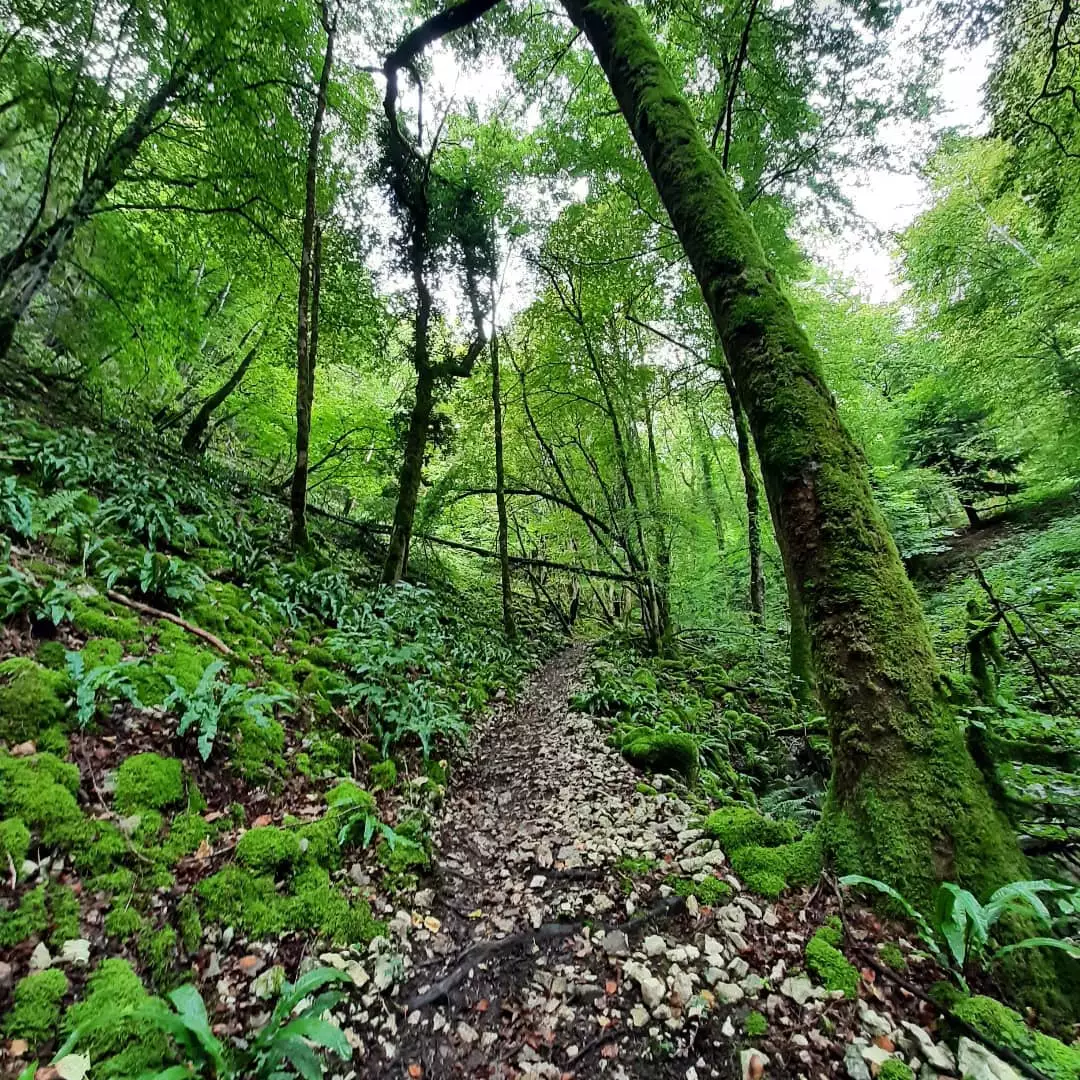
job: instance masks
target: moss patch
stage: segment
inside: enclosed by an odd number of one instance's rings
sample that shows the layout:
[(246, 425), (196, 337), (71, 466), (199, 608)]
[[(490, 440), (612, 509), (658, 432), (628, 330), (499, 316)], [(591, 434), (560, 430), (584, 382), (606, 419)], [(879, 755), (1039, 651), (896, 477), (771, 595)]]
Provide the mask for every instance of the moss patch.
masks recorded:
[(746, 806), (735, 805), (717, 810), (708, 816), (702, 826), (706, 834), (719, 842), (725, 853), (730, 853), (743, 847), (752, 846), (773, 847), (793, 841), (799, 833), (790, 822), (775, 821)]
[(846, 998), (853, 998), (857, 996), (859, 977), (857, 970), (833, 944), (839, 940), (837, 931), (832, 927), (827, 926), (819, 929), (806, 945), (805, 956), (808, 969), (819, 977), (827, 990), (842, 990)]
[(111, 958), (103, 961), (89, 978), (85, 999), (69, 1008), (64, 1018), (63, 1029), (68, 1034), (78, 1026), (80, 1033), (78, 1052), (88, 1055), (93, 1063), (95, 1080), (114, 1080), (141, 1075), (160, 1066), (166, 1058), (168, 1048), (165, 1036), (151, 1023), (134, 1018), (131, 1013), (148, 1002), (150, 996), (127, 960)]
[(61, 1003), (68, 989), (68, 980), (62, 972), (56, 969), (50, 969), (21, 979), (14, 989), (14, 1008), (5, 1022), (5, 1031), (9, 1036), (23, 1038), (34, 1048), (46, 1041), (56, 1033), (61, 1015)]
[(816, 833), (811, 833), (797, 841), (775, 847), (751, 846), (740, 848), (730, 854), (730, 865), (750, 889), (766, 897), (775, 898), (787, 888), (812, 885), (817, 879), (822, 868), (822, 853)]
[(116, 774), (115, 799), (117, 810), (126, 814), (153, 809), (157, 810), (176, 805), (184, 800), (184, 784), (181, 764), (177, 759), (162, 757), (155, 753), (144, 753), (131, 756), (123, 761)]
[(67, 701), (72, 689), (66, 674), (45, 667), (29, 659), (17, 657), (0, 662), (0, 738), (13, 744), (36, 739), (42, 732), (63, 722), (69, 714)]
[(644, 770), (680, 776), (691, 782), (696, 775), (698, 767), (698, 748), (696, 740), (691, 736), (682, 732), (660, 731), (639, 728), (632, 731), (620, 746), (621, 754), (635, 767)]
[(257, 874), (277, 874), (294, 864), (301, 856), (300, 840), (294, 831), (271, 826), (250, 829), (242, 835), (237, 844), (236, 853), (238, 860)]
[(44, 845), (67, 848), (88, 841), (93, 836), (93, 826), (85, 819), (75, 797), (80, 781), (78, 769), (49, 753), (40, 753), (24, 758), (16, 758), (0, 753), (0, 814), (20, 819)]
[(894, 1058), (888, 1060), (883, 1063), (877, 1075), (877, 1080), (914, 1080), (914, 1075), (910, 1067), (906, 1064)]
[(46, 907), (44, 886), (40, 886), (24, 894), (15, 910), (11, 911), (0, 911), (0, 947), (10, 947), (16, 945), (34, 935), (44, 935), (48, 927), (48, 916)]
[(988, 1037), (1011, 1048), (1053, 1080), (1073, 1080), (1080, 1075), (1080, 1048), (1067, 1045), (1058, 1040), (1029, 1028), (1018, 1013), (995, 1000), (983, 995), (957, 1001), (952, 1008), (955, 1015), (973, 1026)]
[(6, 865), (9, 858), (17, 870), (26, 858), (30, 843), (30, 831), (23, 822), (16, 818), (0, 819), (0, 864)]
[(732, 894), (732, 889), (727, 883), (713, 876), (706, 876), (702, 881), (696, 882), (688, 878), (677, 878), (670, 882), (676, 895), (685, 896), (693, 895), (702, 905), (709, 907), (716, 907), (726, 902)]

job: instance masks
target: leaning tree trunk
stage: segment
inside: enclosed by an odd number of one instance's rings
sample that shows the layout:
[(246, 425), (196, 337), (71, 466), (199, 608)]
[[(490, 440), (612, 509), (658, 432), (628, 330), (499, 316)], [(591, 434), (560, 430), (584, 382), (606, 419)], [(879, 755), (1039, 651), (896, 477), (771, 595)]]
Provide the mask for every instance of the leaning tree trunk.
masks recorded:
[[(0, 312), (0, 360), (4, 359), (10, 349), (18, 324), (36, 295), (47, 281), (53, 268), (73, 235), (92, 215), (99, 202), (115, 188), (137, 157), (143, 144), (160, 123), (160, 117), (179, 94), (187, 76), (185, 69), (178, 68), (160, 85), (135, 116), (110, 144), (97, 167), (87, 176), (71, 206), (46, 229), (24, 236), (14, 248), (0, 256), (0, 295), (10, 292)], [(12, 285), (17, 274), (24, 275), (21, 284)]]
[(188, 428), (181, 442), (181, 448), (185, 453), (200, 454), (204, 448), (204, 441), (210, 420), (214, 413), (241, 383), (258, 351), (259, 343), (255, 343), (244, 356), (237, 367), (221, 387), (207, 398), (199, 409)]
[(332, 66), (336, 23), (330, 22), (324, 7), (324, 21), (327, 37), (324, 60), (316, 94), (315, 108), (308, 146), (305, 185), (305, 201), (298, 286), (296, 412), (297, 423), (295, 463), (291, 485), (292, 541), (295, 547), (307, 546), (306, 504), (309, 468), (310, 433), (314, 391), (314, 329), (309, 330), (309, 320), (317, 326), (317, 296), (312, 298), (313, 280), (318, 272), (317, 184), (321, 137), (327, 104), (328, 90)]
[(866, 463), (841, 423), (812, 348), (717, 157), (705, 145), (693, 115), (660, 58), (649, 32), (626, 0), (562, 0), (572, 20), (590, 40), (697, 277), (725, 353), (755, 441), (780, 549), (806, 618), (821, 695), (830, 723), (835, 769), (822, 826), (834, 860), (843, 870), (858, 870), (901, 887), (915, 902), (925, 902), (937, 880), (957, 879), (983, 895), (991, 886), (1025, 876), (1025, 864), (1013, 833), (991, 799), (943, 697), (925, 619), (871, 492)]

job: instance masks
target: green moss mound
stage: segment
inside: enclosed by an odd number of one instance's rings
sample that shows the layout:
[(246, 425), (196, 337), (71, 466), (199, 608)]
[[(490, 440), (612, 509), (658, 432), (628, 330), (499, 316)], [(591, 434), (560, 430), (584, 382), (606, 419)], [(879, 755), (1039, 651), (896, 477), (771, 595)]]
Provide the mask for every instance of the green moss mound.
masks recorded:
[(682, 732), (658, 731), (636, 729), (620, 746), (621, 753), (634, 767), (647, 771), (680, 776), (689, 782), (693, 780), (697, 773), (699, 759), (697, 741), (691, 736)]
[(841, 990), (847, 998), (852, 999), (857, 996), (859, 981), (858, 971), (834, 945), (839, 939), (839, 933), (834, 927), (826, 926), (819, 929), (806, 945), (805, 956), (808, 969), (820, 978), (825, 987), (830, 991)]
[(706, 834), (719, 842), (726, 854), (748, 846), (773, 847), (793, 841), (799, 833), (790, 822), (775, 821), (746, 806), (735, 805), (716, 810), (706, 818), (703, 827)]
[(5, 1032), (10, 1036), (25, 1039), (32, 1049), (51, 1038), (58, 1030), (61, 1014), (61, 1004), (69, 985), (66, 976), (57, 969), (49, 969), (40, 973), (26, 976), (15, 987), (13, 1008), (5, 1023)]
[(914, 1075), (910, 1067), (906, 1064), (896, 1059), (889, 1059), (883, 1063), (877, 1075), (877, 1080), (914, 1080)]
[(134, 755), (124, 760), (116, 773), (115, 800), (117, 809), (125, 815), (147, 810), (160, 810), (184, 802), (184, 782), (181, 764), (177, 759), (163, 757), (153, 752)]
[(12, 744), (35, 739), (48, 729), (64, 722), (69, 713), (67, 700), (71, 692), (70, 680), (61, 672), (52, 670), (26, 658), (17, 657), (0, 662), (0, 738)]
[(719, 906), (726, 902), (732, 895), (732, 890), (729, 884), (713, 876), (707, 876), (700, 883), (688, 878), (678, 878), (671, 884), (676, 895), (685, 896), (693, 896), (702, 904), (707, 907), (714, 907)]
[(80, 809), (75, 796), (79, 789), (80, 777), (78, 769), (49, 753), (42, 752), (22, 759), (0, 753), (0, 811), (5, 817), (18, 818), (43, 845), (67, 848), (90, 842), (94, 829)]
[(764, 1015), (756, 1010), (752, 1010), (746, 1016), (744, 1022), (744, 1032), (750, 1038), (756, 1038), (764, 1035), (768, 1030), (768, 1024)]
[(77, 1026), (80, 1034), (77, 1050), (92, 1059), (94, 1080), (125, 1080), (158, 1068), (166, 1059), (168, 1048), (165, 1036), (151, 1023), (137, 1018), (131, 1014), (151, 999), (138, 976), (125, 959), (111, 958), (103, 961), (89, 978), (85, 998), (68, 1009), (63, 1021), (63, 1031), (69, 1035)]
[(236, 854), (239, 861), (256, 873), (278, 874), (299, 860), (301, 853), (300, 839), (293, 830), (269, 826), (250, 829), (242, 835), (237, 844)]
[(16, 818), (0, 819), (0, 864), (6, 865), (9, 858), (17, 870), (26, 858), (30, 844), (30, 831), (23, 822)]
[(1056, 1039), (1028, 1027), (1019, 1013), (989, 997), (976, 996), (957, 1001), (951, 1010), (957, 1017), (971, 1025), (988, 1037), (1012, 1049), (1052, 1080), (1076, 1080), (1080, 1075), (1080, 1047), (1067, 1045)]
[(22, 895), (18, 907), (10, 911), (0, 911), (0, 947), (11, 947), (24, 941), (32, 935), (43, 936), (48, 929), (48, 915), (46, 907), (45, 890), (42, 885)]
[(797, 841), (775, 847), (751, 846), (741, 848), (729, 854), (732, 868), (751, 890), (770, 898), (777, 898), (785, 889), (812, 885), (820, 875), (822, 864), (821, 844), (814, 832)]

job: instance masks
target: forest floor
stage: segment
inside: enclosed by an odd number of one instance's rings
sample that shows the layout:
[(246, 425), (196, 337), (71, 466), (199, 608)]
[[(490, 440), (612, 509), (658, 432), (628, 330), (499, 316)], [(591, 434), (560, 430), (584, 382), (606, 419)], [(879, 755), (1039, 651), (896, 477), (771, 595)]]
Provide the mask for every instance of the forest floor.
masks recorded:
[[(840, 912), (839, 895), (824, 885), (771, 905), (751, 898), (725, 866), (725, 855), (694, 823), (695, 815), (672, 781), (654, 777), (655, 793), (605, 740), (594, 720), (566, 707), (588, 652), (578, 644), (559, 654), (536, 675), (515, 704), (499, 706), (475, 727), (467, 759), (458, 770), (436, 829), (436, 865), (430, 880), (390, 922), (391, 939), (401, 952), (401, 979), (379, 1000), (373, 987), (342, 1022), (353, 1044), (367, 1049), (359, 1074), (368, 1077), (679, 1077), (850, 1077), (867, 1080), (894, 1054), (928, 1077), (951, 1071), (953, 1053), (932, 1034), (934, 1011), (866, 965), (847, 991), (827, 989), (805, 974), (805, 946), (824, 921)], [(715, 876), (734, 892), (713, 908), (677, 894), (663, 881), (669, 875)], [(847, 942), (869, 949), (896, 936), (866, 910), (849, 908), (844, 914)], [(346, 965), (366, 984), (368, 975), (348, 952), (320, 956), (321, 961)], [(913, 956), (908, 977), (929, 985), (937, 969)]]

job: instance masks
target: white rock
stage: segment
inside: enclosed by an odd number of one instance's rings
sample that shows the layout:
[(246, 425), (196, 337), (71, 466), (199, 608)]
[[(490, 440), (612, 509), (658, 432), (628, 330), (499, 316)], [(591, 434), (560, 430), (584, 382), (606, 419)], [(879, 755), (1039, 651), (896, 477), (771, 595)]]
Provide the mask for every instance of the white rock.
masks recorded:
[(630, 1018), (631, 1022), (635, 1028), (643, 1028), (648, 1024), (650, 1017), (648, 1010), (640, 1003), (634, 1005), (630, 1012)]
[(716, 914), (721, 926), (727, 931), (733, 931), (740, 934), (746, 929), (746, 913), (736, 904), (729, 904), (718, 909)]
[(743, 990), (738, 984), (723, 982), (718, 982), (713, 984), (712, 989), (718, 1000), (724, 1004), (736, 1004), (742, 1000), (745, 995)]
[(44, 942), (39, 942), (32, 952), (29, 963), (29, 969), (31, 973), (39, 972), (47, 969), (52, 965), (53, 960)]
[(960, 1037), (957, 1053), (957, 1065), (962, 1076), (967, 1080), (1020, 1080), (1016, 1070), (982, 1046), (965, 1037)]
[(659, 956), (667, 948), (667, 944), (659, 934), (650, 934), (642, 944), (645, 949), (645, 956)]
[(809, 979), (804, 976), (795, 977), (789, 976), (782, 981), (780, 988), (780, 992), (793, 1000), (800, 1006), (805, 1005), (807, 1001), (817, 996), (814, 986)]
[(721, 1034), (725, 1037), (729, 1039), (735, 1036), (735, 1028), (730, 1015), (726, 1017), (721, 1029)]
[(626, 934), (620, 930), (611, 930), (602, 938), (601, 945), (607, 956), (620, 957), (629, 955), (629, 946)]
[(740, 1055), (741, 1075), (744, 1080), (750, 1080), (751, 1074), (751, 1069), (754, 1063), (757, 1058), (762, 1067), (767, 1066), (770, 1060), (762, 1051), (752, 1047), (741, 1051)]
[(460, 1021), (456, 1028), (457, 1035), (460, 1040), (468, 1045), (476, 1042), (479, 1036), (477, 1031), (465, 1021)]
[(898, 1041), (908, 1055), (921, 1057), (935, 1070), (941, 1072), (956, 1072), (956, 1060), (950, 1048), (943, 1043), (937, 1044), (925, 1029), (909, 1021), (902, 1021)]
[(85, 966), (89, 963), (90, 949), (90, 940), (80, 938), (67, 940), (62, 944), (59, 962), (64, 963), (70, 963), (77, 966)]

